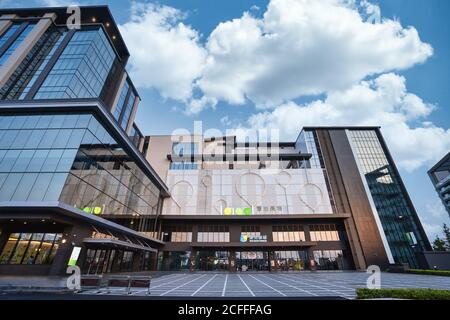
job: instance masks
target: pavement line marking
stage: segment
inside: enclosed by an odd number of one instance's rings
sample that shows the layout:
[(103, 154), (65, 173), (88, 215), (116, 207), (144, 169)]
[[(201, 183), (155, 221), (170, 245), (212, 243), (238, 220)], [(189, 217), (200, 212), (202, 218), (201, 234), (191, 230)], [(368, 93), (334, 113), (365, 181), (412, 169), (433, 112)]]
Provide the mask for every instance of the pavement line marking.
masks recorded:
[(257, 281), (261, 283), (267, 287), (285, 297), (287, 297), (285, 296), (287, 295), (282, 292), (274, 288), (266, 283), (265, 283), (252, 275), (248, 275)]
[(181, 285), (165, 292), (160, 295), (160, 296), (164, 296), (172, 292), (189, 284), (206, 276), (206, 274), (203, 275), (198, 278), (196, 278)]
[[(303, 280), (304, 283), (308, 285), (313, 287), (321, 289), (319, 290), (322, 291), (327, 291), (335, 293), (333, 294), (338, 294), (338, 296), (342, 296), (344, 295), (343, 293), (336, 290), (334, 290), (324, 287), (326, 286), (321, 286), (315, 285), (310, 282), (313, 282), (314, 284), (314, 280)], [(297, 280), (289, 279), (292, 281), (298, 283), (302, 281), (297, 281)], [(306, 282), (309, 281), (309, 283)], [(355, 291), (356, 293), (356, 288)]]
[[(349, 290), (355, 290), (355, 288), (353, 288), (341, 285), (337, 285), (321, 281), (315, 280), (307, 279), (304, 281), (316, 282), (314, 283), (322, 284), (335, 287), (337, 288), (341, 288)], [(296, 280), (293, 279), (299, 279), (297, 278), (292, 278), (289, 276), (286, 277), (286, 278), (296, 282), (300, 282)]]
[(176, 282), (183, 279), (187, 278), (192, 275), (187, 275), (184, 277), (175, 279), (175, 280), (170, 281), (166, 283), (164, 283), (160, 285), (153, 287), (151, 287), (151, 290), (161, 287), (165, 285), (172, 284), (170, 283)]
[(228, 282), (228, 275), (227, 273), (225, 280), (224, 286), (222, 292), (222, 297), (225, 297), (227, 284)]
[(191, 295), (191, 297), (193, 297), (205, 287), (213, 280), (218, 276), (217, 274), (212, 277), (204, 284)]
[(160, 277), (153, 280), (152, 279), (153, 284), (154, 282), (158, 282), (167, 280), (176, 279), (176, 278), (186, 276), (186, 274), (177, 274), (175, 275), (169, 275)]
[(250, 292), (253, 297), (255, 297), (255, 294), (254, 293), (245, 282), (239, 274), (238, 276), (241, 281), (245, 286), (249, 292)]
[(275, 281), (292, 288), (296, 289), (297, 291), (301, 291), (306, 293), (310, 295), (317, 296), (319, 296), (318, 295), (307, 290), (302, 289), (284, 282), (274, 279), (276, 278), (271, 278), (264, 275), (260, 275), (274, 281)]

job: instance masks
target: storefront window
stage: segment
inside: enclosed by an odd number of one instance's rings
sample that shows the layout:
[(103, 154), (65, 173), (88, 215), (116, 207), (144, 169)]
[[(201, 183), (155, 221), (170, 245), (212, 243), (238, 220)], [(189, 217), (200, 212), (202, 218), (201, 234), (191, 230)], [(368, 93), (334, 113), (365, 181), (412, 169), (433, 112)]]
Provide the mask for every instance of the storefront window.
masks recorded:
[(190, 269), (190, 259), (191, 251), (182, 251), (178, 252), (159, 252), (158, 259), (158, 271), (179, 271), (186, 270), (186, 271)]
[(48, 234), (38, 233), (34, 234), (30, 233), (15, 233), (10, 235), (9, 239), (0, 256), (0, 264), (13, 265), (23, 264), (24, 265), (35, 265), (50, 264), (52, 263), (58, 249), (62, 234)]
[(196, 259), (196, 266), (198, 270), (203, 271), (229, 271), (229, 259), (230, 255), (228, 251), (198, 251)]
[(346, 261), (344, 254), (342, 250), (326, 250), (322, 251), (314, 251), (314, 258), (317, 264), (318, 270), (344, 270), (347, 268)]

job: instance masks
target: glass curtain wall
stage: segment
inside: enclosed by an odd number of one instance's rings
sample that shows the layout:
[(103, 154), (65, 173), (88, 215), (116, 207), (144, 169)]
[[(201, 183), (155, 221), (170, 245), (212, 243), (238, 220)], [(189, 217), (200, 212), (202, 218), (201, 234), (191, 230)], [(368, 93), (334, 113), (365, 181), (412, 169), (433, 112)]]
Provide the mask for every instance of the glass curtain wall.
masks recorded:
[(418, 268), (418, 264), (415, 253), (426, 250), (426, 246), (415, 220), (413, 214), (412, 210), (400, 185), (399, 178), (396, 174), (386, 155), (376, 132), (372, 130), (355, 131), (351, 130), (349, 134), (356, 152), (355, 156), (359, 159), (360, 166), (366, 179), (381, 221), (394, 258), (397, 263), (407, 263), (412, 267)]
[(161, 211), (161, 201), (160, 191), (135, 162), (111, 136), (95, 117), (89, 114), (73, 114), (67, 115), (0, 116), (0, 201), (61, 201), (89, 213), (108, 217), (121, 216), (142, 217), (142, 219), (152, 216), (153, 220)]

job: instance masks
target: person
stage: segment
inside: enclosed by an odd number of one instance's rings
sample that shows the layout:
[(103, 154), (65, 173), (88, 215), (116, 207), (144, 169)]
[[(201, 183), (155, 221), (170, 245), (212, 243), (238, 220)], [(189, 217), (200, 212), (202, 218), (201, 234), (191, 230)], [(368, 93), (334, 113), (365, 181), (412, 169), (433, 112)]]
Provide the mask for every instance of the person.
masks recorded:
[(34, 262), (34, 258), (35, 260), (34, 256), (32, 256), (28, 259), (27, 263), (28, 265), (32, 265)]

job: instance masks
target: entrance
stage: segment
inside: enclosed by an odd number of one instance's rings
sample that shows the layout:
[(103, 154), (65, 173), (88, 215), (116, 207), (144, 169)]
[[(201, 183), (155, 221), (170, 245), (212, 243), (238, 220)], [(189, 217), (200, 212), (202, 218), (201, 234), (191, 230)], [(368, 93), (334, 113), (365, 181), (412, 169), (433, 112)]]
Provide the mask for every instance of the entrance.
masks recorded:
[(237, 271), (240, 271), (244, 272), (249, 271), (270, 271), (270, 263), (269, 256), (268, 252), (261, 252), (236, 252), (236, 265)]

